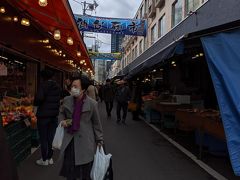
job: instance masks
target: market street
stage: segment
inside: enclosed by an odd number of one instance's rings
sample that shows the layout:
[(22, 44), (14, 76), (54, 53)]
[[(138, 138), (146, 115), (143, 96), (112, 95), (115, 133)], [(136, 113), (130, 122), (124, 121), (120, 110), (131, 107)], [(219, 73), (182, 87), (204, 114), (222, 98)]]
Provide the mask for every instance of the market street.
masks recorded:
[[(112, 120), (106, 119), (105, 106), (102, 102), (99, 106), (101, 118), (103, 122), (104, 134), (107, 151), (113, 155), (113, 162), (114, 180), (174, 180), (178, 179), (187, 180), (207, 180), (214, 179), (197, 165), (178, 150), (152, 129), (143, 122), (139, 122), (131, 121), (131, 113), (128, 114), (127, 126), (121, 125), (117, 125), (115, 121), (115, 109), (112, 111)], [(60, 164), (56, 162), (54, 166), (46, 167), (40, 167), (35, 164), (35, 160), (39, 158), (39, 150), (20, 165), (19, 170), (20, 180), (43, 180), (41, 179), (50, 180), (52, 179), (57, 180), (63, 180), (58, 175)]]

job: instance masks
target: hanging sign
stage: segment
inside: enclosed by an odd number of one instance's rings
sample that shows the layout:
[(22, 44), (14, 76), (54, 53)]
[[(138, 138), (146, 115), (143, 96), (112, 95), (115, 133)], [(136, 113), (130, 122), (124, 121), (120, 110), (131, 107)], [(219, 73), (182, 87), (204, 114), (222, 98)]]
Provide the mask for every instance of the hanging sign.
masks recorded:
[(8, 72), (7, 70), (8, 70), (4, 63), (0, 63), (0, 76), (7, 76)]
[(91, 52), (92, 51), (88, 52), (91, 58), (91, 59), (100, 60), (121, 60), (121, 53), (107, 53)]
[(78, 15), (74, 14), (77, 24), (80, 31), (87, 31), (100, 33), (117, 34), (123, 35), (142, 36), (146, 36), (147, 25), (147, 21), (143, 19), (128, 19), (108, 18), (103, 17), (87, 16)]

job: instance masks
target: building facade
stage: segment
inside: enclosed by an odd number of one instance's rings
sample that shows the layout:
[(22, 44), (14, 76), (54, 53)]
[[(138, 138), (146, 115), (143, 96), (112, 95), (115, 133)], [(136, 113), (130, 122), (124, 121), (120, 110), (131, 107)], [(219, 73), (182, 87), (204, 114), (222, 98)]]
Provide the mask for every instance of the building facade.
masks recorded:
[(148, 25), (147, 33), (146, 37), (136, 36), (125, 36), (123, 40), (122, 46), (124, 50), (123, 57), (120, 68), (121, 70), (125, 67), (132, 62), (145, 51), (158, 41), (166, 34), (187, 18), (189, 16), (195, 13), (196, 10), (204, 4), (208, 0), (143, 0), (135, 16), (136, 19), (147, 19)]
[(111, 37), (111, 53), (121, 52), (121, 47), (124, 36), (122, 35), (112, 34)]
[[(106, 71), (107, 65), (106, 60), (93, 59), (92, 57), (92, 63), (94, 67), (94, 71), (95, 73), (93, 79), (94, 77), (94, 80), (100, 83), (103, 83), (105, 80), (107, 75)], [(98, 50), (98, 46), (94, 45), (91, 46), (93, 47), (88, 47), (88, 51), (95, 52), (99, 52)]]

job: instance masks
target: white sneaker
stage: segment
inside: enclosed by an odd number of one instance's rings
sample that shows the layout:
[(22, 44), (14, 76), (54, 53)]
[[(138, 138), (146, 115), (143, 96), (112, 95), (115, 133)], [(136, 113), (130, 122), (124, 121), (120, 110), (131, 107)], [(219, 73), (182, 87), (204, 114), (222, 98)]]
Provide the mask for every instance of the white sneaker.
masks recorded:
[(48, 160), (44, 161), (41, 159), (40, 159), (36, 161), (36, 164), (42, 166), (48, 166), (49, 165)]
[(48, 160), (48, 163), (51, 165), (55, 164), (54, 163), (53, 159), (52, 158)]

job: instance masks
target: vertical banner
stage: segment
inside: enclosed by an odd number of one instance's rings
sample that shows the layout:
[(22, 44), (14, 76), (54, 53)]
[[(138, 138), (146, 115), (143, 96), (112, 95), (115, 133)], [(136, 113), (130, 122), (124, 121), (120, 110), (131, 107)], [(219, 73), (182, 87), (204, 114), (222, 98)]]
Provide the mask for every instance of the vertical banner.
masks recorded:
[(74, 14), (77, 24), (80, 31), (85, 31), (101, 33), (116, 34), (124, 35), (141, 36), (146, 36), (147, 26), (147, 21), (143, 19), (128, 19), (108, 18), (103, 17), (87, 16), (78, 15)]

